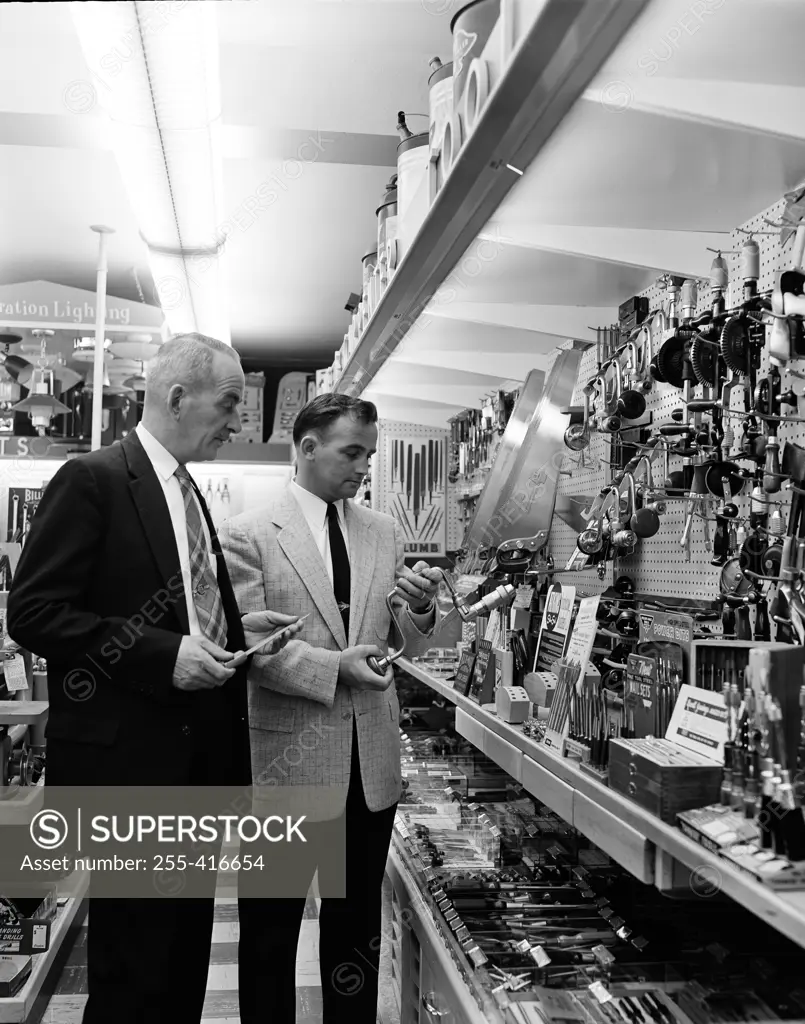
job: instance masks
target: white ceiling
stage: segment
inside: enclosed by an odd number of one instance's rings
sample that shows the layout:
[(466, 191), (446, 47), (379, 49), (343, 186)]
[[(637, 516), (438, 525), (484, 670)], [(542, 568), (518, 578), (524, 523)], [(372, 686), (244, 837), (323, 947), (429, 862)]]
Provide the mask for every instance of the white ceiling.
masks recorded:
[[(340, 345), (351, 316), (343, 308), (351, 292), (361, 290), (361, 256), (375, 247), (376, 209), (395, 166), (397, 110), (427, 113), (429, 60), (436, 53), (449, 60), (451, 0), (248, 0), (217, 3), (224, 130), (224, 202), (237, 226), (227, 246), (229, 310), (233, 343), (245, 354), (322, 366)], [(102, 222), (117, 229), (109, 244), (109, 292), (136, 300), (135, 267), (148, 302), (157, 302), (146, 256), (110, 147), (105, 119), (96, 102), (99, 84), (88, 71), (73, 26), (68, 3), (4, 3), (0, 13), (0, 285), (39, 278), (94, 290), (97, 242), (88, 225)], [(272, 181), (280, 200), (247, 213), (256, 187)], [(411, 118), (414, 131), (427, 127), (424, 118)], [(307, 141), (300, 169), (291, 164)]]
[[(477, 387), (488, 391), (483, 362), (498, 360), (498, 379), (523, 373), (530, 352), (537, 366), (559, 339), (585, 335), (586, 326), (615, 320), (617, 305), (665, 271), (706, 277), (711, 256), (705, 249), (805, 179), (805, 72), (801, 57), (805, 12), (803, 0), (653, 0), (486, 229), (496, 253), (449, 295), (443, 290), (431, 305), (435, 323), (429, 334), (407, 339), (369, 390), (401, 411), (419, 390), (418, 416), (442, 420)], [(360, 286), (360, 257), (375, 246), (375, 211), (395, 163), (397, 110), (425, 113), (430, 57), (451, 54), (450, 17), (463, 0), (243, 0), (216, 3), (224, 128), (224, 202), (234, 229), (226, 249), (232, 342), (245, 354), (312, 367), (330, 362), (350, 319), (343, 304)], [(88, 225), (105, 222), (116, 229), (109, 246), (109, 291), (136, 300), (135, 268), (148, 302), (156, 301), (145, 252), (110, 146), (107, 126), (92, 90), (101, 88), (85, 64), (67, 3), (0, 3), (0, 285), (39, 278), (93, 290), (97, 240)], [(484, 380), (452, 378), (466, 329), (465, 369)], [(255, 210), (254, 195), (267, 184), (278, 192), (279, 201)], [(428, 382), (413, 381), (408, 368), (418, 359), (429, 366)], [(299, 176), (290, 177), (286, 168), (304, 151)]]

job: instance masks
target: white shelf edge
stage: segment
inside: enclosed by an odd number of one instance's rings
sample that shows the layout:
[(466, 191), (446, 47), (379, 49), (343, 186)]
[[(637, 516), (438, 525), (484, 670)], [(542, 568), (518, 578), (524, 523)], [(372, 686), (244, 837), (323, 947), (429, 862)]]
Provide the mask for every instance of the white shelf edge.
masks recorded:
[(64, 906), (58, 910), (51, 930), (50, 947), (46, 952), (34, 955), (31, 975), (21, 990), (11, 998), (0, 998), (0, 1024), (24, 1024), (29, 1015), (63, 943), (75, 919), (89, 886), (89, 875), (85, 872), (76, 885), (77, 896), (70, 898)]
[(517, 727), (501, 721), (494, 715), (454, 690), (450, 683), (435, 678), (405, 657), (396, 662), (400, 668), (427, 685), (472, 716), (486, 729), (508, 740), (540, 765), (550, 777), (564, 782), (612, 815), (614, 827), (624, 823), (643, 835), (649, 841), (692, 871), (707, 872), (707, 879), (717, 881), (717, 890), (728, 896), (794, 942), (805, 948), (805, 891), (777, 892), (767, 888), (684, 835), (679, 829), (663, 822), (649, 812), (585, 774), (571, 761), (560, 758), (529, 738)]
[[(500, 79), (496, 82), (475, 127), (464, 142), (444, 186), (439, 191), (371, 315), (357, 344), (333, 384), (333, 391), (359, 396), (384, 364), (519, 179), (512, 166), (523, 173), (535, 159), (651, 0), (587, 0), (574, 6), (562, 0), (545, 0), (515, 45)], [(564, 27), (559, 45), (543, 67), (542, 37), (548, 38), (559, 24)], [(382, 360), (370, 358), (382, 343)]]

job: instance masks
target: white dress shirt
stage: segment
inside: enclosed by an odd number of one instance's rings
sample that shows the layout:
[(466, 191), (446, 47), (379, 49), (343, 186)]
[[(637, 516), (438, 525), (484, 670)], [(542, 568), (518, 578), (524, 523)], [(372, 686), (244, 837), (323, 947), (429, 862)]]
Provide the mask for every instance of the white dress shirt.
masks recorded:
[[(328, 504), (319, 497), (303, 488), (293, 480), (290, 485), (293, 494), (307, 522), (325, 566), (331, 583), (333, 583), (332, 559), (330, 550), (329, 531), (327, 512)], [(335, 504), (347, 552), (349, 556), (349, 543), (346, 526), (343, 500), (338, 500)]]
[[(332, 559), (330, 549), (327, 513), (327, 503), (317, 496), (298, 485), (296, 480), (291, 480), (290, 488), (307, 522), (325, 566), (331, 583), (333, 582)], [(421, 631), (427, 629), (434, 614), (434, 610), (432, 606), (423, 612), (415, 612), (408, 607), (408, 613)], [(348, 556), (349, 554), (349, 542), (345, 520), (344, 501), (339, 499), (335, 504)]]
[[(190, 557), (183, 492), (175, 471), (179, 464), (175, 458), (140, 422), (136, 428), (137, 436), (153, 466), (164, 493), (172, 524), (182, 573), (188, 617), (191, 635), (203, 635), (199, 623), (195, 604), (192, 598), (192, 585), (190, 567)], [(218, 571), (207, 524), (197, 498), (194, 492), (193, 499), (198, 506), (208, 554), (213, 572)]]

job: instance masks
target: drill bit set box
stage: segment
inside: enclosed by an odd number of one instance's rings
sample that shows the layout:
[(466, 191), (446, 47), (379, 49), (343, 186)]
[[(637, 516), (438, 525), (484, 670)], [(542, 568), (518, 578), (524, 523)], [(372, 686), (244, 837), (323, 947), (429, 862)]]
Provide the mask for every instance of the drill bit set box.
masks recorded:
[(728, 739), (729, 708), (723, 694), (706, 691), (684, 684), (680, 689), (664, 738), (653, 736), (611, 738), (609, 753), (609, 784), (612, 789), (627, 796), (668, 824), (676, 824), (678, 813), (716, 803), (721, 793), (725, 749)]
[(610, 742), (609, 767), (609, 784), (611, 789), (628, 796), (636, 803), (669, 824), (676, 824), (677, 816), (680, 812), (709, 805), (718, 801), (722, 775), (722, 765), (702, 755), (685, 750), (667, 739), (634, 739), (612, 738)]

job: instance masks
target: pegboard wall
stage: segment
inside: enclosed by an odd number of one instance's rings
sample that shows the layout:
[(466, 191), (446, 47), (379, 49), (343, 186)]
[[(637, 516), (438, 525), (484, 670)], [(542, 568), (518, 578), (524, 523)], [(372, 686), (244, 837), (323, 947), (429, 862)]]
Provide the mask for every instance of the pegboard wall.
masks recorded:
[[(593, 569), (558, 577), (587, 595), (600, 593), (622, 574), (631, 576), (639, 593), (678, 598), (717, 600), (721, 570), (711, 564), (717, 502), (714, 498), (708, 509), (709, 524), (700, 517), (694, 518), (689, 562), (681, 542), (686, 519), (686, 501), (669, 501), (657, 536), (639, 541), (633, 556), (608, 563), (603, 581)], [(726, 298), (727, 309), (734, 308), (742, 301), (743, 289), (741, 247), (752, 233), (760, 247), (759, 293), (770, 293), (775, 286), (778, 273), (790, 265), (793, 242), (789, 237), (783, 246), (779, 230), (769, 225), (779, 224), (786, 204), (783, 199), (731, 233), (729, 247), (734, 252), (723, 254), (729, 265), (729, 286)], [(590, 446), (581, 453), (566, 451), (558, 492), (580, 508), (589, 508), (590, 502), (613, 475), (609, 465), (611, 435), (593, 432)], [(671, 422), (673, 410), (683, 408), (682, 391), (670, 385), (656, 382), (646, 396), (648, 417), (652, 426)], [(557, 569), (563, 569), (576, 550), (577, 532), (555, 513), (548, 545)], [(583, 355), (572, 404), (583, 406), (583, 388), (598, 370), (595, 344)], [(732, 397), (732, 416), (724, 418), (724, 427), (733, 426), (737, 443), (741, 436), (744, 398), (735, 391)], [(805, 445), (805, 423), (780, 423), (781, 458), (785, 440)], [(648, 298), (650, 312), (662, 307), (666, 292), (665, 279), (659, 279), (641, 294)], [(803, 396), (801, 383), (792, 371), (805, 371), (805, 360), (794, 361), (783, 373), (783, 392), (790, 387)], [(708, 280), (699, 281), (697, 316), (711, 307), (711, 293)], [(735, 499), (740, 511), (740, 522), (749, 518), (751, 486)], [(652, 466), (655, 487), (662, 488), (664, 466), (662, 455), (658, 455)], [(773, 497), (787, 520), (790, 492), (783, 489)], [(671, 455), (669, 470), (682, 470), (682, 458)], [(765, 350), (758, 376), (769, 370), (768, 354)], [(696, 388), (693, 396), (702, 396), (702, 388)], [(802, 415), (803, 400), (794, 415)], [(705, 527), (709, 527), (709, 544), (705, 539)]]
[[(378, 450), (371, 469), (371, 490), (372, 508), (394, 516), (400, 522), (403, 518), (397, 503), (400, 496), (390, 485), (393, 471), (393, 442), (401, 438), (421, 441), (425, 447), (431, 441), (438, 443), (441, 488), (437, 491), (435, 496), (443, 497), (445, 532), (440, 527), (439, 532), (445, 540), (444, 551), (454, 551), (459, 547), (463, 534), (463, 528), (460, 519), (460, 510), (455, 488), (448, 480), (449, 450), (449, 431), (431, 427), (398, 421), (380, 420)], [(404, 502), (404, 512), (408, 512), (408, 502)], [(428, 553), (422, 552), (422, 557), (427, 559)]]

